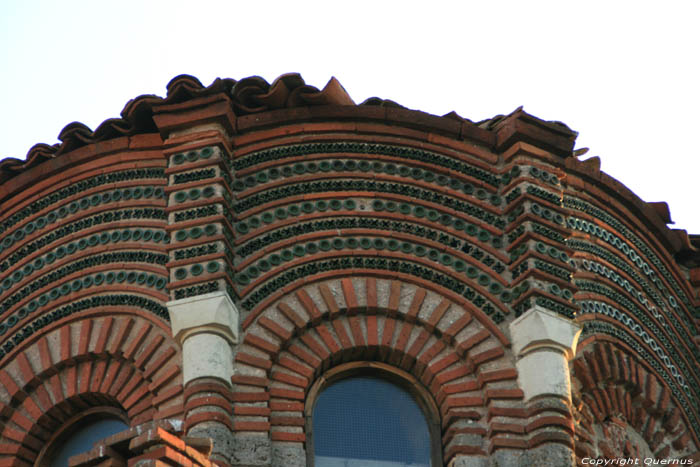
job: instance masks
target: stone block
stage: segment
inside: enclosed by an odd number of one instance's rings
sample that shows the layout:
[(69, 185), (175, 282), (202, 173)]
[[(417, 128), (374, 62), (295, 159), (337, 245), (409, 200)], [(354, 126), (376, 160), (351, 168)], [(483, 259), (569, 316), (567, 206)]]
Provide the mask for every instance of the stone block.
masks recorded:
[(569, 367), (568, 362), (575, 354), (577, 342), (582, 329), (581, 325), (550, 311), (539, 307), (531, 309), (510, 324), (510, 329), (518, 372), (518, 382), (523, 391), (526, 400), (542, 396), (557, 396), (570, 401), (571, 397), (571, 387)]
[(200, 378), (216, 378), (221, 380), (228, 385), (233, 374), (233, 357), (230, 344), (227, 340), (216, 334), (195, 334), (187, 338), (182, 345), (183, 375), (183, 383), (184, 385), (193, 380)]
[(480, 456), (475, 456), (459, 455), (453, 458), (448, 467), (490, 467), (490, 463), (488, 459), (484, 457)]
[(238, 433), (234, 435), (234, 447), (231, 465), (241, 467), (246, 466), (264, 466), (269, 467), (271, 464), (271, 449), (269, 437), (267, 433)]
[(275, 442), (272, 445), (272, 467), (305, 467), (307, 464), (305, 449), (301, 443)]
[(238, 311), (226, 292), (215, 292), (207, 294), (169, 302), (166, 304), (170, 315), (173, 336), (182, 345), (183, 377), (183, 384), (199, 378), (218, 378), (228, 385), (233, 374), (233, 354), (231, 346), (238, 342)]

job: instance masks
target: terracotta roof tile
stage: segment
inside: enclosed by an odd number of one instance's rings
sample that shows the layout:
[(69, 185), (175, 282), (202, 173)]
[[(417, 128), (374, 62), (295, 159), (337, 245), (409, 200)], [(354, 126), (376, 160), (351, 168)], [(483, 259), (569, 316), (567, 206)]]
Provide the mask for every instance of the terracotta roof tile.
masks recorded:
[[(357, 106), (337, 79), (332, 77), (322, 90), (308, 85), (298, 73), (289, 73), (279, 77), (270, 84), (258, 75), (240, 80), (216, 78), (209, 86), (205, 86), (195, 77), (188, 75), (175, 76), (166, 86), (166, 96), (142, 95), (127, 102), (119, 118), (107, 119), (94, 130), (79, 122), (70, 123), (58, 134), (59, 144), (37, 144), (30, 149), (25, 160), (10, 158), (0, 161), (0, 184), (20, 173), (49, 159), (90, 144), (124, 136), (159, 132), (154, 120), (154, 114), (168, 106), (182, 104), (196, 98), (221, 96), (230, 101), (235, 115), (239, 117), (257, 113), (294, 108), (306, 108), (320, 106), (325, 108), (362, 107), (366, 109), (377, 107), (385, 109), (385, 119), (417, 125), (428, 124), (437, 128), (453, 128), (448, 122), (456, 122), (468, 125), (479, 131), (470, 120), (465, 119), (454, 112), (439, 117), (407, 109), (393, 101), (372, 97)], [(576, 134), (563, 124), (542, 121), (524, 112), (521, 107), (506, 117), (500, 116), (476, 124), (483, 129), (496, 133), (504, 126), (517, 126), (510, 138), (502, 142), (508, 142), (522, 133), (521, 129), (528, 125), (538, 132), (544, 129), (555, 141), (553, 145), (554, 152), (562, 156), (568, 156)], [(359, 117), (366, 116), (368, 112), (357, 112)], [(520, 120), (518, 125), (512, 124)]]

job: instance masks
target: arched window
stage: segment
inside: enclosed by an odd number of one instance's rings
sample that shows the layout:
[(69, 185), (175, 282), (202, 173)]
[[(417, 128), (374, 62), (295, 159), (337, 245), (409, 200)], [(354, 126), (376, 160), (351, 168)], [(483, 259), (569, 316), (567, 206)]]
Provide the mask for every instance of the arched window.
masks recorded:
[(68, 465), (68, 459), (72, 456), (86, 452), (93, 448), (94, 443), (129, 428), (128, 421), (122, 412), (110, 407), (101, 407), (88, 410), (68, 420), (54, 435), (40, 453), (35, 464), (36, 466), (64, 467)]
[(309, 437), (309, 465), (316, 467), (431, 467), (441, 466), (439, 418), (429, 395), (422, 391), (420, 384), (409, 375), (383, 364), (360, 362), (342, 366), (329, 372), (311, 391), (307, 413), (311, 420), (306, 424)]

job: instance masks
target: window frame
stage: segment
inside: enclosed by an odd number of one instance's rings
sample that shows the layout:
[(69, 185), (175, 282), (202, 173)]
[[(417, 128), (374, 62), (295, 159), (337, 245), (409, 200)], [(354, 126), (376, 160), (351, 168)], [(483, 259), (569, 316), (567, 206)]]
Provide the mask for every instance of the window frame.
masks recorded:
[(355, 361), (333, 367), (317, 378), (307, 394), (304, 412), (305, 419), (306, 453), (307, 467), (314, 467), (313, 418), (313, 412), (319, 396), (323, 390), (332, 384), (341, 380), (359, 376), (368, 376), (380, 378), (396, 385), (410, 394), (425, 416), (429, 431), (431, 451), (431, 467), (443, 467), (442, 450), (442, 434), (440, 413), (431, 393), (414, 377), (408, 373), (390, 365), (379, 362), (369, 361)]
[(103, 419), (119, 419), (130, 427), (131, 425), (130, 421), (126, 414), (123, 410), (110, 406), (99, 406), (97, 407), (92, 407), (74, 415), (62, 424), (47, 441), (35, 460), (34, 465), (37, 466), (50, 465), (51, 456), (56, 455), (56, 450), (61, 447), (60, 444), (70, 438), (72, 434), (81, 423)]

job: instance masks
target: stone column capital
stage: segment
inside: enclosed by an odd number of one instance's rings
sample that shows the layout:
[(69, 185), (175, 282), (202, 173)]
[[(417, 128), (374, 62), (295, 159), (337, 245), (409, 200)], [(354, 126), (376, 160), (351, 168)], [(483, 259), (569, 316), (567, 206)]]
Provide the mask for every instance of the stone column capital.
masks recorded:
[(571, 402), (571, 387), (568, 362), (575, 354), (577, 342), (583, 327), (572, 320), (540, 307), (534, 306), (510, 324), (512, 347), (515, 355), (519, 383), (527, 400), (542, 396), (557, 396)]
[(231, 384), (230, 379), (233, 373), (233, 363), (232, 345), (238, 342), (238, 311), (226, 292), (214, 292), (206, 294), (168, 302), (167, 305), (171, 320), (172, 334), (182, 348), (183, 372), (183, 384), (201, 378), (218, 378), (227, 385)]
[(518, 359), (535, 350), (553, 350), (563, 353), (567, 360), (571, 360), (575, 354), (578, 340), (583, 327), (574, 321), (549, 310), (535, 306), (509, 324), (513, 351)]
[(226, 292), (213, 292), (207, 294), (171, 301), (166, 304), (169, 312), (173, 337), (182, 345), (189, 337), (199, 334), (212, 334), (220, 336), (231, 344), (236, 344), (238, 340), (238, 326), (239, 312)]

